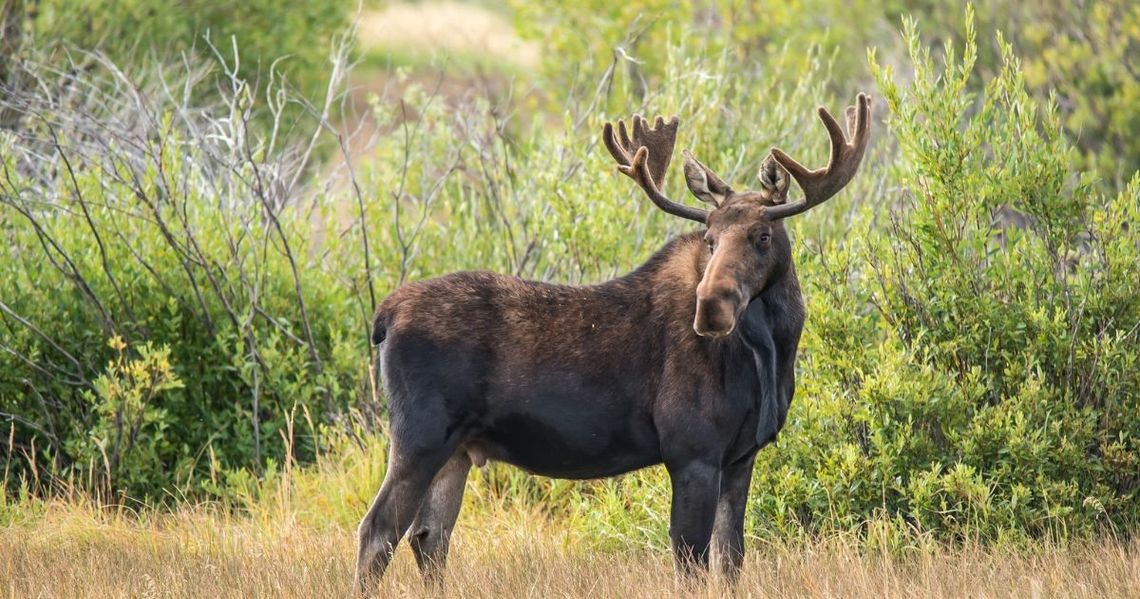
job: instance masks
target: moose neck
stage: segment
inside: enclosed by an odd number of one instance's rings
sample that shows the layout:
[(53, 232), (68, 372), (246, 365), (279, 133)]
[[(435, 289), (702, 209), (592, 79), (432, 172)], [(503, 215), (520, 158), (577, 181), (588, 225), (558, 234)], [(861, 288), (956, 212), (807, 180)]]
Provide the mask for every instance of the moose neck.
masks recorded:
[(721, 401), (740, 406), (754, 406), (742, 426), (746, 440), (734, 447), (735, 455), (741, 456), (756, 447), (763, 447), (772, 441), (785, 420), (791, 395), (790, 390), (780, 391), (780, 380), (792, 381), (790, 371), (778, 372), (793, 365), (804, 316), (802, 300), (794, 268), (789, 256), (780, 262), (785, 266), (770, 276), (761, 292), (753, 297), (739, 318), (732, 333), (722, 337), (701, 337), (693, 330), (698, 287), (711, 256), (703, 239), (704, 231), (697, 231), (673, 239), (636, 271), (612, 282), (636, 291), (626, 298), (630, 305), (652, 305), (651, 317), (641, 325), (658, 332), (646, 336), (646, 345), (658, 346), (661, 357), (672, 352), (684, 357), (680, 373), (672, 376), (691, 377), (688, 382), (697, 386), (710, 384), (722, 391)]
[[(629, 274), (604, 285), (617, 285), (637, 292), (640, 301), (649, 301), (654, 304), (658, 319), (675, 335), (698, 343), (702, 340), (713, 342), (712, 346), (723, 347), (739, 344), (715, 342), (737, 340), (749, 342), (742, 337), (743, 327), (738, 326), (732, 334), (720, 340), (699, 337), (692, 328), (696, 307), (696, 291), (711, 257), (703, 239), (704, 231), (693, 231), (672, 239), (640, 267)], [(772, 314), (773, 310), (760, 310), (756, 302), (761, 302), (783, 312), (783, 307), (800, 305), (800, 291), (793, 264), (790, 259), (781, 261), (785, 266), (772, 273), (763, 290), (752, 298), (749, 306), (741, 316), (741, 325), (752, 319)]]

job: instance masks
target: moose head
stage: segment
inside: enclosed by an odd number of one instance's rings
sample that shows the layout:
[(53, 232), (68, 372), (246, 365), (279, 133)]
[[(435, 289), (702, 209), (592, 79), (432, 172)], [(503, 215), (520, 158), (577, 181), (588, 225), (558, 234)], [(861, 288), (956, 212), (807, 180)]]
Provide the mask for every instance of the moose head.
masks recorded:
[[(603, 131), (603, 141), (618, 164), (618, 169), (637, 183), (655, 205), (667, 213), (708, 225), (704, 236), (710, 254), (698, 288), (693, 330), (703, 337), (718, 337), (731, 334), (748, 303), (792, 268), (790, 242), (781, 220), (804, 212), (832, 197), (849, 183), (859, 167), (870, 136), (870, 98), (860, 93), (855, 106), (846, 109), (847, 132), (823, 106), (817, 110), (830, 138), (830, 159), (825, 167), (811, 170), (775, 147), (759, 168), (760, 189), (738, 192), (686, 150), (684, 154), (684, 174), (688, 188), (695, 197), (711, 206), (709, 210), (682, 205), (667, 198), (660, 190), (672, 156), (679, 120), (675, 117), (667, 122), (659, 116), (651, 129), (647, 121), (635, 115), (630, 131), (622, 120), (616, 128), (607, 122)], [(804, 196), (799, 202), (789, 203), (787, 199), (789, 176), (795, 179)]]

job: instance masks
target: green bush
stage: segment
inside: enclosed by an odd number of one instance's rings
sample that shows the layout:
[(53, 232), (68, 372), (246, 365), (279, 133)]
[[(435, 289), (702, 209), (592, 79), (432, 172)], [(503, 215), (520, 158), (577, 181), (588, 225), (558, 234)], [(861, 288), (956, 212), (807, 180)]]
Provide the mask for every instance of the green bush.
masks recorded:
[(105, 372), (91, 382), (94, 390), (83, 393), (92, 416), (92, 426), (87, 437), (74, 439), (75, 447), (68, 448), (68, 454), (103, 457), (100, 469), (105, 475), (102, 493), (110, 494), (113, 489), (144, 489), (155, 480), (162, 480), (164, 467), (162, 451), (165, 430), (172, 424), (165, 408), (160, 406), (163, 392), (183, 388), (183, 384), (171, 368), (169, 348), (153, 349), (148, 343), (138, 349), (138, 357), (128, 357), (126, 343), (118, 336), (111, 338), (109, 345), (118, 354), (107, 367)]
[[(987, 2), (977, 4), (977, 25), (984, 43), (979, 45), (979, 56), (972, 87), (979, 87), (982, 75), (991, 76), (1003, 67), (1002, 43), (989, 43), (1000, 30), (1019, 57), (1027, 88), (1038, 101), (1055, 103), (1063, 130), (1078, 152), (1072, 159), (1077, 167), (1098, 173), (1101, 187), (1120, 191), (1140, 165), (1140, 71), (1131, 66), (1133, 57), (1140, 48), (1140, 5), (1128, 0), (1100, 0), (1088, 3), (1051, 2), (1041, 3), (1011, 2)], [(926, 39), (931, 42), (950, 40), (962, 44), (963, 13), (957, 5), (923, 0), (887, 3), (886, 14), (891, 23), (908, 14), (921, 20)]]
[[(228, 469), (258, 472), (268, 464), (313, 457), (318, 442), (313, 435), (284, 435), (290, 415), (308, 412), (329, 422), (367, 389), (367, 322), (371, 307), (347, 273), (363, 273), (353, 255), (324, 248), (312, 235), (313, 223), (333, 223), (330, 202), (303, 189), (304, 152), (251, 125), (254, 113), (281, 110), (281, 104), (266, 106), (239, 80), (217, 108), (187, 106), (183, 86), (205, 81), (200, 66), (189, 69), (177, 86), (161, 87), (150, 76), (138, 83), (110, 67), (91, 67), (83, 76), (30, 62), (28, 73), (40, 83), (33, 90), (7, 99), (29, 115), (21, 128), (0, 136), (0, 290), (0, 416), (15, 423), (13, 452), (26, 468), (18, 477), (65, 484), (71, 479), (109, 481), (115, 492), (141, 499), (158, 498), (177, 489), (189, 493), (222, 493), (215, 483)], [(108, 446), (108, 430), (137, 419), (136, 441)], [(165, 383), (124, 382), (138, 362), (149, 372), (170, 371)], [(56, 94), (69, 85), (81, 85), (89, 94)], [(111, 339), (122, 340), (126, 347), (109, 347)], [(319, 127), (302, 120), (293, 126)]]
[[(760, 1), (666, 2), (644, 0), (623, 3), (585, 2), (566, 6), (556, 1), (513, 2), (520, 33), (542, 45), (547, 59), (542, 70), (546, 82), (558, 89), (570, 89), (588, 100), (595, 87), (582, 84), (581, 77), (596, 81), (612, 68), (636, 74), (625, 81), (634, 92), (659, 87), (662, 78), (670, 44), (683, 37), (690, 46), (732, 52), (737, 70), (764, 69), (775, 54), (808, 55), (819, 47), (845, 83), (871, 81), (861, 57), (867, 47), (875, 47), (888, 64), (906, 59), (891, 35), (903, 17), (912, 16), (923, 24), (923, 41), (936, 47), (947, 40), (963, 45), (964, 13), (959, 4), (925, 0), (804, 0), (776, 3)], [(1127, 0), (1103, 0), (1087, 3), (980, 2), (976, 20), (983, 39), (970, 89), (978, 94), (985, 78), (995, 76), (1005, 65), (997, 34), (1002, 31), (1018, 56), (1028, 90), (1037, 102), (1056, 104), (1063, 131), (1079, 153), (1072, 158), (1076, 167), (1097, 172), (1100, 186), (1119, 192), (1140, 165), (1140, 72), (1132, 65), (1140, 47), (1140, 4)], [(620, 105), (621, 95), (611, 98), (610, 106)], [(779, 72), (764, 75), (777, 80)]]
[(1075, 154), (1064, 137), (1056, 107), (1032, 100), (1011, 47), (1003, 44), (1001, 70), (975, 95), (969, 85), (977, 52), (969, 18), (961, 55), (947, 47), (945, 68), (937, 68), (910, 21), (904, 34), (915, 69), (911, 82), (899, 85), (889, 68), (874, 67), (900, 153), (888, 172), (899, 186), (897, 192), (864, 203), (867, 219), (848, 238), (826, 240), (818, 251), (800, 255), (810, 300), (799, 405), (778, 448), (762, 457), (754, 508), (777, 528), (849, 529), (877, 516), (917, 530), (955, 538), (1088, 533), (1110, 527), (1123, 531), (1136, 521), (1140, 480), (1140, 372), (1136, 368), (1140, 299), (1130, 292), (1140, 268), (1140, 239), (1130, 225), (1140, 213), (1138, 178), (1117, 196), (1101, 197), (1074, 167)]
[(234, 63), (238, 76), (263, 93), (273, 73), (286, 78), (299, 92), (299, 96), (314, 102), (323, 101), (329, 60), (337, 36), (347, 27), (354, 3), (344, 0), (308, 0), (285, 2), (274, 0), (247, 0), (240, 2), (220, 2), (209, 0), (180, 0), (176, 2), (148, 0), (13, 0), (12, 10), (23, 14), (23, 37), (27, 44), (24, 55), (46, 50), (75, 55), (80, 51), (100, 51), (116, 64), (178, 63), (185, 54), (197, 59), (211, 56), (210, 44), (231, 61), (237, 45), (241, 47), (241, 60)]
[[(159, 92), (136, 131), (132, 96), (109, 85), (113, 115), (52, 121), (3, 140), (1, 289), (0, 412), (11, 416), (21, 473), (8, 482), (14, 490), (33, 475), (101, 464), (108, 417), (122, 404), (108, 386), (126, 367), (160, 351), (181, 386), (143, 394), (157, 442), (134, 450), (139, 477), (109, 474), (131, 494), (159, 498), (175, 484), (197, 495), (245, 497), (260, 473), (314, 457), (353, 405), (367, 423), (383, 409), (371, 399), (366, 325), (374, 301), (402, 282), (473, 267), (561, 282), (595, 282), (629, 270), (687, 225), (654, 209), (617, 173), (596, 139), (602, 122), (638, 110), (682, 117), (679, 147), (688, 147), (727, 178), (745, 188), (774, 142), (814, 165), (826, 160), (826, 137), (811, 108), (849, 102), (859, 88), (833, 77), (818, 53), (782, 50), (760, 59), (681, 34), (659, 57), (660, 85), (651, 77), (643, 97), (621, 69), (608, 103), (569, 106), (520, 124), (505, 117), (511, 109), (477, 97), (458, 108), (407, 80), (373, 103), (381, 138), (347, 183), (296, 185), (295, 148), (280, 148), (241, 125), (267, 106), (239, 91), (218, 109), (191, 110)], [(1140, 518), (1140, 343), (1140, 301), (1133, 291), (1140, 264), (1140, 178), (1107, 196), (1064, 133), (1064, 111), (1033, 93), (1011, 46), (1001, 42), (1000, 68), (980, 73), (970, 16), (961, 43), (931, 57), (911, 23), (902, 37), (910, 59), (874, 55), (876, 141), (860, 174), (842, 195), (790, 223), (809, 311), (790, 420), (776, 445), (761, 454), (749, 504), (749, 530), (762, 537), (855, 531), (888, 546), (919, 535), (940, 539), (1010, 539), (1130, 529)], [(599, 533), (601, 544), (665, 544), (669, 486), (660, 468), (604, 482), (547, 481), (500, 466), (473, 477), (478, 496), (540, 507)], [(674, 199), (686, 194), (675, 172), (664, 186)], [(128, 343), (122, 354), (107, 345), (117, 334)], [(85, 106), (57, 108), (56, 115), (85, 114)], [(306, 412), (314, 424), (295, 429)], [(838, 101), (827, 86), (844, 87)]]
[[(860, 200), (841, 199), (792, 225), (798, 234), (797, 262), (810, 304), (795, 407), (778, 445), (761, 454), (753, 486), (748, 529), (763, 537), (856, 530), (889, 545), (924, 534), (940, 539), (1000, 539), (1088, 534), (1108, 529), (1124, 532), (1137, 522), (1140, 455), (1140, 376), (1136, 371), (1140, 302), (1131, 290), (1140, 267), (1140, 241), (1132, 224), (1140, 211), (1140, 180), (1111, 196), (1098, 194), (1095, 177), (1080, 174), (1080, 158), (1065, 136), (1056, 105), (1034, 99), (1011, 47), (1003, 43), (1001, 67), (975, 92), (977, 46), (969, 18), (961, 55), (946, 47), (944, 68), (937, 67), (910, 21), (903, 37), (915, 70), (910, 84), (897, 83), (891, 69), (872, 65), (888, 110), (889, 136), (880, 131), (879, 151), (847, 194)], [(744, 179), (740, 164), (755, 164), (769, 139), (795, 144), (807, 121), (792, 117), (823, 94), (820, 88), (793, 91), (749, 112), (748, 98), (774, 98), (763, 83), (725, 79), (733, 82), (720, 95), (703, 88), (652, 92), (653, 111), (669, 112), (677, 98), (694, 97), (694, 105), (679, 104), (679, 113), (716, 105), (716, 119), (682, 126), (712, 145), (697, 152), (732, 165), (730, 179)], [(658, 472), (627, 477), (623, 482), (581, 483), (576, 489), (593, 499), (585, 503), (556, 482), (529, 482), (507, 470), (496, 470), (500, 492), (557, 510), (619, 544), (637, 539), (664, 546), (668, 483)], [(749, 74), (723, 53), (719, 64), (675, 64), (663, 80), (679, 81), (689, 72)], [(595, 249), (610, 239), (604, 226), (579, 217)], [(640, 230), (598, 205), (590, 214), (604, 214), (640, 239)], [(756, 123), (789, 123), (771, 133)], [(743, 129), (752, 139), (723, 143)], [(816, 81), (817, 72), (806, 72), (798, 81)], [(898, 156), (883, 156), (896, 141)]]

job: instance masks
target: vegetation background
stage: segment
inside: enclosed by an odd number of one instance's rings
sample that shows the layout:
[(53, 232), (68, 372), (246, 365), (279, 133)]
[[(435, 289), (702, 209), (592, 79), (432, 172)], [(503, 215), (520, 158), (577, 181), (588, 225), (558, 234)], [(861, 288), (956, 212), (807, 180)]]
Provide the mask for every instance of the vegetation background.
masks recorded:
[[(377, 301), (403, 281), (474, 268), (574, 284), (600, 281), (632, 269), (686, 225), (652, 209), (615, 171), (597, 142), (601, 123), (637, 112), (681, 116), (681, 140), (727, 178), (747, 187), (772, 144), (821, 164), (827, 140), (813, 113), (818, 103), (837, 110), (865, 89), (875, 97), (874, 147), (848, 191), (790, 225), (809, 314), (800, 355), (797, 398), (782, 438), (757, 462), (748, 512), (750, 546), (761, 546), (743, 585), (757, 594), (1025, 594), (1137, 595), (1140, 585), (1135, 527), (1140, 519), (1140, 154), (1140, 6), (1128, 1), (957, 4), (912, 0), (472, 2), (368, 3), (317, 1), (8, 0), (0, 11), (0, 467), (0, 587), (14, 596), (75, 593), (102, 584), (122, 594), (342, 593), (349, 578), (354, 527), (384, 475), (384, 398), (370, 372), (369, 317)], [(614, 594), (635, 585), (650, 595), (667, 589), (668, 480), (659, 467), (607, 481), (555, 482), (493, 464), (472, 476), (457, 538), (456, 592)], [(385, 590), (420, 593), (404, 561)], [(673, 197), (686, 196), (678, 175), (665, 186)]]

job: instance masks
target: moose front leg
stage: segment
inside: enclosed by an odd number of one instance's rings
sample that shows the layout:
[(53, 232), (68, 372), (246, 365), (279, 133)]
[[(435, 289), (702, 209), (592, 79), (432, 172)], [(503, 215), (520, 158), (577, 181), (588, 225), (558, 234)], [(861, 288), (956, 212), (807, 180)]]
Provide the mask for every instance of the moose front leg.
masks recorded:
[(708, 568), (710, 543), (716, 515), (721, 475), (720, 466), (704, 461), (692, 461), (672, 467), (667, 466), (672, 482), (672, 501), (670, 531), (677, 575), (683, 581), (690, 581), (693, 576), (706, 573)]
[(744, 522), (748, 494), (756, 452), (752, 451), (738, 461), (725, 468), (722, 476), (716, 514), (714, 532), (714, 542), (716, 549), (716, 560), (722, 573), (730, 584), (735, 584), (739, 576), (744, 557)]

